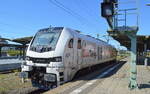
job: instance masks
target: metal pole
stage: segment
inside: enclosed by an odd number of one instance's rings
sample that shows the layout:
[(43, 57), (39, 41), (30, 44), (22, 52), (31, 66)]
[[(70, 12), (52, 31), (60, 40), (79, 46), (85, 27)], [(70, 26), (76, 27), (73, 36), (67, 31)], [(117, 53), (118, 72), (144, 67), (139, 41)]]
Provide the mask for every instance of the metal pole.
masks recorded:
[(97, 38), (99, 39), (99, 34), (97, 34)]
[(114, 20), (113, 27), (115, 30), (116, 24), (116, 16), (114, 16), (113, 18)]
[(23, 44), (23, 60), (25, 60), (25, 56), (26, 44)]
[(20, 58), (21, 56), (21, 51), (22, 53), (21, 46), (19, 49), (20, 53)]
[(130, 77), (130, 81), (129, 85), (130, 89), (134, 89), (137, 88), (137, 83), (136, 79), (137, 81), (136, 77), (137, 79), (137, 74), (136, 61), (136, 55), (137, 49), (136, 44), (137, 46), (137, 40), (136, 36), (129, 36), (129, 37), (131, 40), (131, 60), (130, 58), (131, 62), (130, 65), (131, 63)]
[(116, 17), (117, 15), (116, 20), (116, 27), (114, 28), (118, 27), (118, 11), (117, 13)]
[(126, 9), (125, 12), (125, 29), (126, 27), (126, 20), (127, 16), (126, 13)]
[(147, 50), (147, 44), (145, 42), (144, 46), (144, 50), (145, 56), (144, 54), (145, 58), (144, 61), (144, 65), (147, 66), (148, 61), (146, 52)]
[(0, 47), (0, 58), (2, 55), (2, 47)]

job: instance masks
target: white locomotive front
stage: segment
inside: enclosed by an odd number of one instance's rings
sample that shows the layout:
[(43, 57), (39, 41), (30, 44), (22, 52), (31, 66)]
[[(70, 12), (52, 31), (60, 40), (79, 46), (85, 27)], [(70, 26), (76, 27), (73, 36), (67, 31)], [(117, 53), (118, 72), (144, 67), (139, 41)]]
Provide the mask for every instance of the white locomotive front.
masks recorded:
[(51, 28), (47, 28), (39, 30), (32, 40), (27, 50), (26, 55), (26, 63), (22, 65), (22, 71), (19, 75), (23, 78), (30, 78), (32, 82), (33, 86), (45, 89), (49, 89), (55, 86), (55, 87), (66, 82), (71, 80), (74, 76), (76, 72), (84, 68), (92, 66), (97, 64), (115, 60), (116, 58), (116, 51), (113, 47), (102, 41), (89, 36), (84, 35), (79, 33), (78, 31), (67, 28), (61, 27), (55, 27)]

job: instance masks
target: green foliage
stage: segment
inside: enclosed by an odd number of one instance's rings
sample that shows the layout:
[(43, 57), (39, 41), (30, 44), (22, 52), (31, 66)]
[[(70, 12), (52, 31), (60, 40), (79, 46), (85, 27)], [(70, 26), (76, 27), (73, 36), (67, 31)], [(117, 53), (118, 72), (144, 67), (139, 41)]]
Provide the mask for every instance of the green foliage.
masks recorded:
[[(15, 56), (20, 54), (20, 51), (18, 50), (8, 50), (7, 53), (11, 56)], [(21, 55), (23, 53), (21, 50)]]

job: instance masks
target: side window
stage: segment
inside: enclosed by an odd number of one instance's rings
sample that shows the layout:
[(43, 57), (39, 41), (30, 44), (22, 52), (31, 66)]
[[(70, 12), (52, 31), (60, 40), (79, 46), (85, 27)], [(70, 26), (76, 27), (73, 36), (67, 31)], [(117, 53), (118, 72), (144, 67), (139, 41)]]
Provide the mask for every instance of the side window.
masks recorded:
[(98, 47), (98, 60), (101, 60), (102, 58), (102, 47)]
[(69, 43), (68, 44), (68, 48), (73, 48), (73, 39), (70, 39)]
[(81, 43), (81, 39), (78, 40), (77, 48), (80, 49), (82, 48)]
[(98, 60), (100, 60), (100, 47), (98, 47), (98, 51), (97, 52), (98, 56)]

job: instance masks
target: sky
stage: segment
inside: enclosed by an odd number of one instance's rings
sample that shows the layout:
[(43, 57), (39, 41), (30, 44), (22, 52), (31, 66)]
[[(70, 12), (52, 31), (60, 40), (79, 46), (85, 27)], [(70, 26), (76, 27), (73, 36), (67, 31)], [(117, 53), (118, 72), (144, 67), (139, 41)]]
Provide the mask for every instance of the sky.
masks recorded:
[[(93, 35), (95, 38), (98, 33), (102, 39), (102, 36), (107, 34), (106, 32), (109, 27), (105, 19), (101, 17), (101, 12), (100, 3), (104, 0), (56, 0), (65, 6), (72, 13), (69, 13), (65, 11), (61, 8), (57, 6), (54, 3), (50, 2), (55, 0), (1, 0), (0, 7), (0, 35), (3, 37), (12, 39), (17, 38), (29, 36), (33, 36), (39, 29), (45, 28), (50, 26), (50, 25), (54, 27), (57, 26), (67, 27), (81, 31), (84, 34)], [(150, 17), (150, 6), (146, 6), (146, 4), (150, 2), (149, 0), (140, 0), (139, 3), (139, 15), (140, 13), (139, 20), (139, 30), (138, 34), (145, 35), (150, 35), (149, 29), (150, 21), (147, 17)], [(130, 6), (132, 7), (134, 3), (130, 4), (126, 4), (120, 7), (124, 9)], [(130, 23), (134, 22), (132, 18), (128, 18), (128, 23)], [(110, 42), (114, 45), (117, 44), (114, 42)], [(119, 0), (121, 2), (125, 0)], [(134, 1), (132, 0), (126, 0), (129, 1)]]

